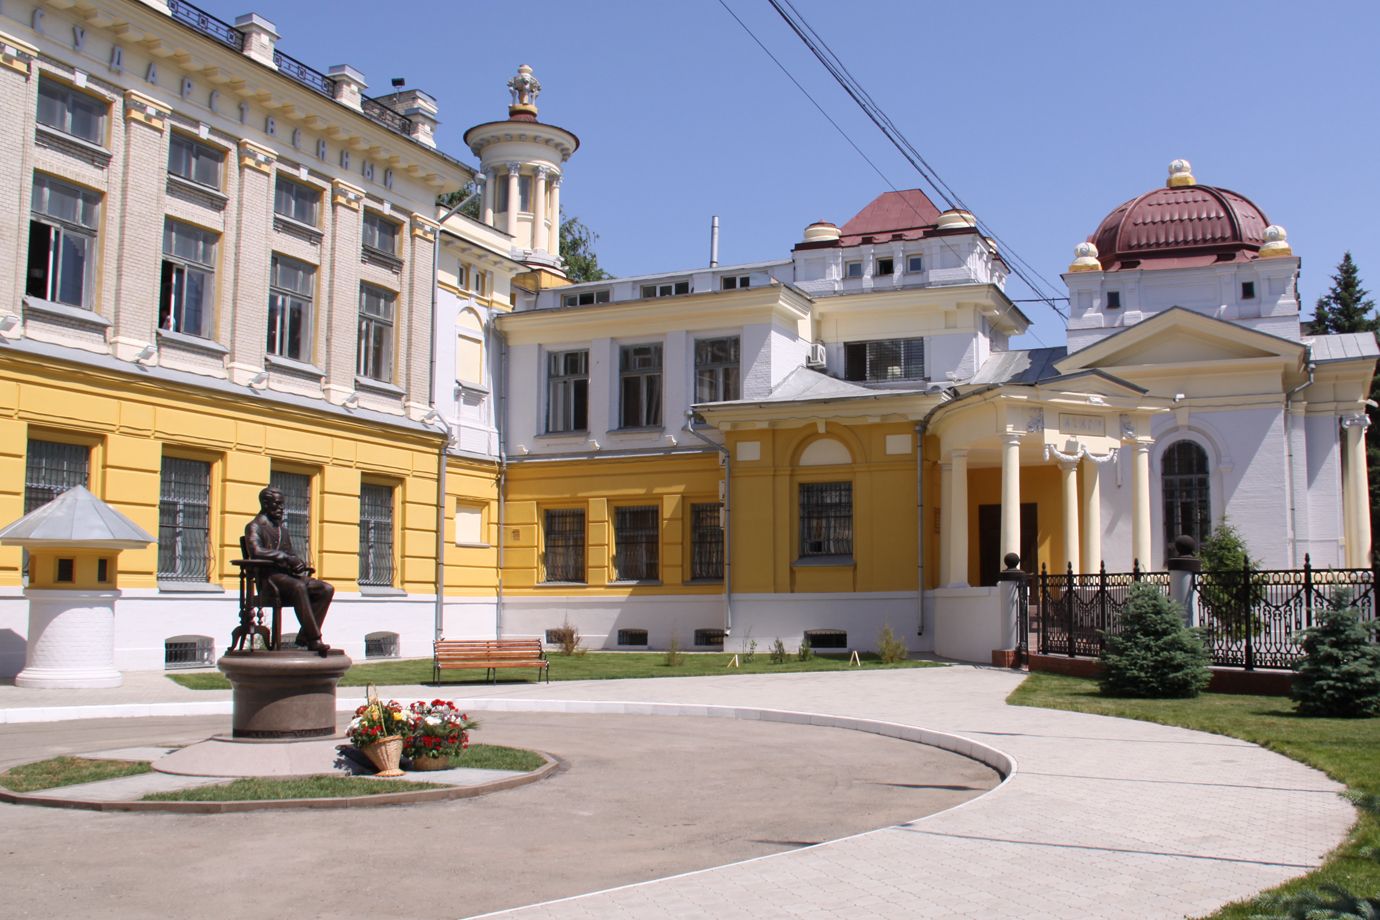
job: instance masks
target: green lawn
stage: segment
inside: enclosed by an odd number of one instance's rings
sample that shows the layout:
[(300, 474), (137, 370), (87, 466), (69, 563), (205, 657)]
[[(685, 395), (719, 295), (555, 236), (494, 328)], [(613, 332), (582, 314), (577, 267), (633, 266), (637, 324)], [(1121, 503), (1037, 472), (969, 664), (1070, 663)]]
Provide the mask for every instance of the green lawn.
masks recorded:
[[(1246, 740), (1318, 768), (1356, 792), (1380, 795), (1380, 718), (1358, 719), (1305, 718), (1294, 714), (1292, 703), (1286, 698), (1206, 693), (1194, 699), (1178, 700), (1115, 699), (1100, 696), (1095, 681), (1042, 673), (1031, 674), (1007, 699), (1012, 704), (1083, 712), (1143, 720), (1210, 732)], [(1334, 852), (1320, 869), (1273, 891), (1288, 894), (1333, 883), (1365, 896), (1380, 893), (1380, 862), (1360, 854), (1365, 847), (1380, 847), (1380, 817), (1362, 814), (1346, 842)], [(1243, 920), (1266, 911), (1265, 895), (1232, 905), (1212, 914), (1213, 920)]]
[(533, 751), (496, 745), (473, 744), (461, 755), (451, 759), (451, 766), (461, 768), (507, 770), (529, 772), (536, 770), (545, 765), (545, 759)]
[(143, 801), (177, 801), (200, 802), (245, 801), (354, 797), (447, 788), (445, 784), (412, 782), (404, 780), (385, 779), (357, 776), (333, 776), (324, 775), (301, 778), (279, 779), (254, 777), (237, 779), (231, 782), (167, 792), (153, 793), (144, 796)]
[[(727, 667), (733, 655), (725, 653), (687, 653), (679, 666), (667, 666), (663, 653), (598, 652), (569, 656), (549, 654), (551, 681), (697, 676), (720, 674), (753, 674), (813, 671), (860, 670), (849, 664), (846, 657), (816, 655), (804, 662), (797, 661), (793, 655), (783, 664), (772, 664), (767, 654), (759, 648), (752, 661), (746, 663), (739, 654), (740, 667), (734, 670)], [(427, 684), (432, 682), (432, 662), (430, 658), (386, 661), (353, 665), (340, 681), (340, 686)], [(228, 689), (230, 684), (219, 672), (169, 673), (168, 678), (193, 690)], [(885, 665), (873, 654), (861, 654), (862, 670), (943, 666), (933, 662), (909, 660)], [(483, 670), (444, 671), (443, 683), (447, 685), (481, 684), (487, 681)], [(513, 669), (500, 673), (500, 682), (536, 682), (536, 670)]]
[(0, 775), (0, 785), (16, 793), (27, 793), (47, 789), (140, 774), (149, 772), (151, 768), (149, 762), (140, 762), (90, 759), (66, 756), (62, 756), (46, 760), (17, 766)]

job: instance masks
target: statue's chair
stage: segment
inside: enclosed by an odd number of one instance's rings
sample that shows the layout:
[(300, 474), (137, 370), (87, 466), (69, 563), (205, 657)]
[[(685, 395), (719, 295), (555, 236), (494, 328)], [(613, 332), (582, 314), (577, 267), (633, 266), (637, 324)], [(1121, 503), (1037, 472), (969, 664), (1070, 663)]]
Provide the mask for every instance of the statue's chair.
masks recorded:
[[(230, 651), (242, 650), (253, 651), (255, 636), (261, 638), (266, 649), (277, 650), (281, 645), (282, 601), (277, 591), (268, 579), (260, 577), (273, 570), (273, 563), (267, 560), (251, 558), (246, 538), (240, 537), (242, 559), (231, 561), (239, 570), (239, 624), (232, 632)], [(271, 611), (271, 631), (264, 621), (265, 608)]]

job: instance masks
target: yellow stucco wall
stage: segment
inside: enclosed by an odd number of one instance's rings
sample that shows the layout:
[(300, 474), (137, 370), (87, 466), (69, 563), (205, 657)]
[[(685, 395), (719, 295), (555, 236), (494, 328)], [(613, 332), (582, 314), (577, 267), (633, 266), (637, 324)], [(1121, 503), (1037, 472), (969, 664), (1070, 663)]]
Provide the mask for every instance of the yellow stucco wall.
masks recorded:
[[(1021, 504), (1034, 503), (1037, 507), (1037, 556), (1032, 571), (1038, 572), (1042, 563), (1054, 571), (1062, 571), (1067, 561), (1063, 553), (1063, 528), (1060, 478), (1057, 466), (1022, 466), (1020, 478)], [(1001, 469), (996, 467), (973, 469), (968, 470), (969, 570), (969, 584), (980, 584), (981, 559), (979, 554), (980, 540), (979, 505), (1001, 505)], [(1032, 570), (1023, 563), (1022, 568)]]

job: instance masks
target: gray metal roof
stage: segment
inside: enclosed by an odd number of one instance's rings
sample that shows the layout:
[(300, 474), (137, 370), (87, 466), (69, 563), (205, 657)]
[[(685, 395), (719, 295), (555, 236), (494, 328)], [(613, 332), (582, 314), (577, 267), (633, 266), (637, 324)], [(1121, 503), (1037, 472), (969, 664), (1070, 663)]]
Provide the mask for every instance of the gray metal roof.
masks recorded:
[(1059, 375), (1053, 364), (1067, 355), (1066, 347), (1048, 347), (1044, 348), (993, 353), (968, 383), (978, 385), (1007, 383), (1016, 384), (1033, 384), (1047, 378)]
[(81, 486), (75, 486), (48, 503), (0, 530), (0, 545), (16, 545), (28, 547), (49, 547), (64, 546), (119, 549), (143, 548), (156, 539), (128, 518)]
[(1369, 332), (1320, 335), (1303, 339), (1303, 343), (1311, 346), (1313, 361), (1320, 362), (1365, 358), (1374, 358), (1380, 355), (1380, 349), (1377, 345), (1375, 334)]

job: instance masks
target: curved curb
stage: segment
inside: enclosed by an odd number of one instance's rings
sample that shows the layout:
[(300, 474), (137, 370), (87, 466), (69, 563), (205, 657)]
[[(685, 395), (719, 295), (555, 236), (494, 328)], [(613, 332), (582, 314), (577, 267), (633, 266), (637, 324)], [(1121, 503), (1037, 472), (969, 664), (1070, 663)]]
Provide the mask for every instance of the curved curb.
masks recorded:
[(545, 765), (529, 773), (476, 785), (348, 797), (207, 802), (165, 801), (99, 801), (45, 797), (0, 790), (0, 802), (45, 807), (108, 812), (152, 812), (194, 814), (222, 814), (270, 810), (360, 808), (429, 803), (469, 798), (527, 785), (543, 779), (562, 768), (563, 764), (559, 759), (545, 752), (537, 751), (546, 761)]

